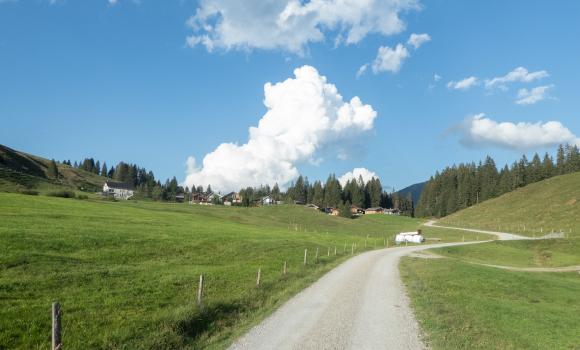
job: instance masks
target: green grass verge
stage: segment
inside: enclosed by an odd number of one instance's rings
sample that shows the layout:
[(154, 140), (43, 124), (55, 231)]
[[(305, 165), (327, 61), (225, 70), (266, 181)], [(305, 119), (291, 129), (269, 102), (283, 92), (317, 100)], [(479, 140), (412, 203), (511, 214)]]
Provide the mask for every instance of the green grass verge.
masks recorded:
[(529, 236), (539, 236), (555, 231), (562, 231), (571, 237), (580, 237), (580, 225), (578, 219), (580, 215), (580, 172), (566, 175), (559, 176), (535, 183), (453, 214), (440, 220), (439, 224), (451, 226), (517, 233)]
[(400, 266), (402, 277), (409, 291), (415, 313), (424, 332), (428, 343), (434, 349), (580, 349), (578, 334), (580, 327), (580, 279), (577, 273), (537, 273), (508, 271), (490, 267), (475, 265), (452, 259), (430, 259), (404, 258)]
[(491, 243), (441, 248), (433, 251), (440, 255), (460, 259), (464, 261), (486, 264), (520, 267), (556, 267), (580, 265), (580, 239), (552, 239), (546, 240), (506, 241), (496, 241)]
[[(0, 193), (0, 349), (44, 349), (49, 346), (51, 301), (59, 300), (63, 308), (63, 341), (69, 349), (151, 349), (224, 348), (237, 336), (260, 320), (277, 306), (349, 256), (349, 248), (354, 241), (362, 252), (367, 235), (367, 248), (380, 247), (384, 239), (401, 231), (417, 229), (420, 221), (404, 217), (370, 216), (352, 220), (328, 216), (304, 207), (288, 206), (253, 208), (210, 207), (146, 202), (112, 202)], [(198, 309), (195, 302), (197, 283), (200, 273), (206, 276), (205, 308)], [(257, 289), (255, 282), (258, 268), (262, 269), (262, 285)], [(305, 268), (302, 263), (304, 248), (309, 250), (309, 263)], [(320, 249), (320, 263), (315, 265), (312, 261), (315, 249)], [(288, 261), (289, 273), (285, 277), (281, 274), (283, 261)], [(335, 245), (339, 255), (333, 256)], [(331, 257), (325, 256), (331, 247)]]

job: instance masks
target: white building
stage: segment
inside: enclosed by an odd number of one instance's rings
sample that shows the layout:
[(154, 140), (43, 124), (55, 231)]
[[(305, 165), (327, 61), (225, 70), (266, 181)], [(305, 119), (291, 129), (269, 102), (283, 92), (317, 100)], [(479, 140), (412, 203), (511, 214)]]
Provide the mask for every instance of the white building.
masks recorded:
[(103, 196), (112, 196), (116, 199), (120, 199), (127, 200), (133, 196), (134, 192), (132, 188), (129, 184), (112, 182), (113, 181), (106, 181), (103, 187)]
[(261, 200), (262, 205), (272, 205), (276, 204), (276, 201), (270, 196), (264, 196)]

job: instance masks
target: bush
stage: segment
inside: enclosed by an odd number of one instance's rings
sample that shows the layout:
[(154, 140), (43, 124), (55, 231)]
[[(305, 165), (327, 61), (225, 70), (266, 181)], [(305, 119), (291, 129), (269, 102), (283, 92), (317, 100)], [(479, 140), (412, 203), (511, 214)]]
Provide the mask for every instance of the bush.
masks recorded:
[(56, 191), (48, 193), (47, 196), (55, 197), (68, 198), (75, 198), (75, 194), (73, 191), (67, 190), (59, 190), (61, 191)]
[(81, 195), (77, 195), (76, 198), (80, 200), (87, 200), (88, 198), (88, 196), (83, 194), (79, 194)]
[(20, 194), (31, 195), (39, 195), (39, 192), (34, 190), (24, 190), (20, 192), (22, 193)]

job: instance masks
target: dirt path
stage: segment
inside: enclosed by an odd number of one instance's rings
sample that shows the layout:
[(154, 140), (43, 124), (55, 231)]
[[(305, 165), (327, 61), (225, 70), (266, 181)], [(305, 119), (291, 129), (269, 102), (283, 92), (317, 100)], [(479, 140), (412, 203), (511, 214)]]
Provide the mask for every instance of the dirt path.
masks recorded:
[(425, 349), (420, 337), (420, 330), (412, 312), (405, 290), (399, 275), (398, 263), (401, 257), (422, 250), (455, 245), (471, 244), (481, 242), (466, 242), (402, 247), (378, 250), (364, 253), (350, 259), (295, 296), (266, 319), (235, 342), (230, 349), (357, 349)]
[(483, 230), (477, 229), (472, 229), (452, 227), (446, 226), (436, 225), (434, 219), (424, 224), (425, 226), (432, 227), (443, 228), (448, 229), (465, 231), (472, 232), (489, 234), (496, 235), (499, 240), (530, 240), (535, 238), (527, 237), (511, 233), (492, 231)]

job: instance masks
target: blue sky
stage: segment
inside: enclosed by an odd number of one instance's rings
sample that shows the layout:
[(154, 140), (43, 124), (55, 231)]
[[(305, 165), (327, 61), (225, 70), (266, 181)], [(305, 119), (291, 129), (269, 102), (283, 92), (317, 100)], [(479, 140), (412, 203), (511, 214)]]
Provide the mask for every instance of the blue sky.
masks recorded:
[[(488, 153), (502, 165), (526, 153), (554, 151), (556, 143), (577, 142), (580, 134), (579, 64), (580, 60), (580, 1), (419, 1), (395, 13), (402, 27), (389, 33), (371, 30), (351, 44), (346, 43), (352, 27), (344, 17), (326, 19), (322, 9), (312, 13), (323, 18), (274, 35), (258, 26), (269, 26), (268, 17), (280, 16), (274, 9), (252, 9), (253, 1), (247, 1), (245, 11), (227, 12), (228, 1), (106, 1), (0, 0), (0, 143), (49, 158), (78, 160), (89, 156), (112, 163), (122, 160), (143, 165), (162, 179), (175, 176), (181, 181), (186, 180), (186, 160), (193, 155), (196, 169), (189, 169), (193, 181), (205, 181), (211, 172), (203, 168), (202, 159), (223, 143), (247, 144), (249, 126), (256, 126), (268, 110), (264, 105), (264, 84), (281, 82), (294, 77), (294, 70), (308, 64), (335, 86), (347, 105), (355, 95), (377, 113), (370, 129), (355, 125), (354, 138), (343, 132), (329, 136), (327, 130), (317, 131), (318, 142), (315, 150), (290, 159), (290, 177), (263, 176), (264, 169), (249, 168), (236, 176), (236, 168), (230, 169), (234, 177), (254, 177), (254, 181), (292, 178), (292, 168), (312, 179), (325, 179), (330, 172), (340, 175), (361, 166), (379, 175), (384, 186), (403, 187), (426, 179), (438, 169), (454, 163), (483, 159)], [(258, 30), (245, 34), (245, 27), (227, 35), (216, 31), (216, 17), (197, 18), (197, 28), (188, 24), (197, 11), (214, 3), (222, 6), (221, 20), (233, 23), (257, 23)], [(399, 69), (372, 67), (382, 46), (394, 49), (400, 43), (408, 56), (399, 60)], [(430, 39), (415, 50), (407, 41), (412, 33), (429, 35)], [(370, 12), (392, 11), (391, 0), (376, 0)], [(297, 37), (309, 24), (321, 34), (316, 40)], [(476, 84), (460, 90), (447, 86), (451, 82), (458, 82), (473, 76)], [(338, 159), (335, 151), (343, 147), (350, 149), (349, 159)], [(229, 154), (221, 154), (219, 170), (223, 172)], [(203, 35), (210, 35), (212, 51), (201, 41)], [(231, 177), (223, 180), (224, 187), (237, 184)], [(357, 72), (363, 64), (370, 64), (359, 78)], [(510, 77), (505, 76), (519, 67), (526, 69)], [(284, 171), (266, 162), (270, 172)], [(357, 11), (342, 7), (346, 16)], [(253, 157), (236, 148), (235, 154)], [(214, 32), (210, 33), (202, 25), (213, 26)], [(299, 42), (299, 49), (289, 44)]]

